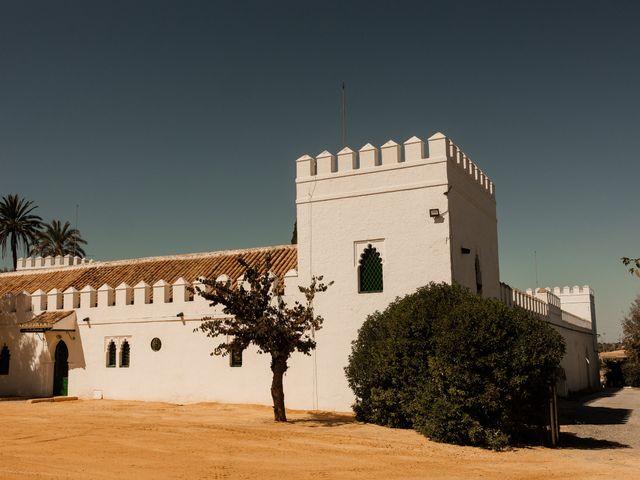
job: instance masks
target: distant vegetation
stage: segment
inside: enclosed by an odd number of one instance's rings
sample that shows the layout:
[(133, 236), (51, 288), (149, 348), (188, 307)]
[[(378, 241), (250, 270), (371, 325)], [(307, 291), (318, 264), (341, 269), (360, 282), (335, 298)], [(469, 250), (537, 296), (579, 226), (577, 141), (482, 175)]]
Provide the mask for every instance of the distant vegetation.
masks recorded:
[(359, 420), (393, 427), (414, 428), (433, 440), (464, 445), (475, 445), (496, 449), (521, 441), (547, 423), (549, 390), (564, 352), (564, 340), (551, 326), (522, 309), (508, 307), (495, 300), (482, 298), (459, 286), (433, 283), (391, 303), (385, 311), (371, 314), (364, 323), (353, 346), (346, 372), (349, 383), (356, 396), (354, 410)]
[(58, 220), (54, 220), (49, 224), (44, 224), (41, 217), (33, 213), (38, 207), (32, 202), (11, 193), (0, 200), (0, 247), (2, 258), (6, 258), (8, 249), (11, 253), (13, 269), (15, 270), (17, 266), (18, 251), (22, 249), (30, 255), (52, 256), (59, 255), (76, 255), (84, 258), (85, 254), (82, 246), (87, 244), (77, 229), (72, 228), (69, 222), (62, 223)]
[(623, 341), (625, 352), (628, 358), (622, 367), (625, 383), (630, 386), (636, 387), (640, 387), (640, 294), (635, 300), (631, 306), (629, 312), (623, 321)]

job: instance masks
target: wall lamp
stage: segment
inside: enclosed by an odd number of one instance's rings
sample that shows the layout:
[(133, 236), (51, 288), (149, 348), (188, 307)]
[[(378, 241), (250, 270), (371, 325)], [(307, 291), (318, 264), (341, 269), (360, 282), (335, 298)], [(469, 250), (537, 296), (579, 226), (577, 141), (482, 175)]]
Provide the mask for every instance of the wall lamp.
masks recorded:
[(184, 313), (183, 312), (179, 312), (176, 316), (181, 318), (184, 317)]
[(429, 209), (429, 216), (432, 218), (436, 218), (440, 217), (440, 213), (439, 209), (435, 208), (437, 209)]
[(88, 317), (86, 317), (82, 319), (83, 322), (87, 322), (87, 324), (90, 320), (90, 318)]

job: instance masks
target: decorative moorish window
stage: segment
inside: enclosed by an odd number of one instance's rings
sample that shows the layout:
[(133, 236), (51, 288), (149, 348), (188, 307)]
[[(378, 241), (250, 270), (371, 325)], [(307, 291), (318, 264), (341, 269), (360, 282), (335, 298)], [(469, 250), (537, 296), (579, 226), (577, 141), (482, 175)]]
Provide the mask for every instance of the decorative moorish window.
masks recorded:
[(242, 348), (235, 346), (231, 348), (230, 357), (230, 366), (233, 367), (241, 367), (243, 362), (243, 352)]
[(124, 368), (128, 368), (130, 365), (130, 346), (128, 341), (124, 340), (121, 345), (120, 352), (120, 367)]
[(359, 293), (383, 292), (383, 271), (382, 260), (379, 252), (370, 243), (363, 252), (360, 258), (358, 270), (359, 289)]
[(5, 344), (0, 351), (0, 375), (9, 375), (10, 357), (10, 352), (8, 347)]
[(109, 342), (107, 350), (107, 358), (106, 365), (108, 368), (112, 368), (116, 367), (116, 345), (114, 341), (113, 340)]

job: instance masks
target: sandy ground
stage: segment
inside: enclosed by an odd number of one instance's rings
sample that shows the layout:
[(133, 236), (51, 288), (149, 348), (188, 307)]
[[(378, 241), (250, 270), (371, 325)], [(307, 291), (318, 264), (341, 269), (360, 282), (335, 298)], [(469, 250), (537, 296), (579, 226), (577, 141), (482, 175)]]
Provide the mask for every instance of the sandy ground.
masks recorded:
[[(563, 479), (640, 478), (640, 450), (619, 442), (580, 436), (581, 424), (562, 428), (573, 433), (571, 445), (558, 449), (526, 448), (498, 453), (470, 447), (459, 447), (431, 442), (412, 431), (391, 429), (356, 423), (350, 415), (291, 412), (289, 424), (275, 424), (271, 419), (271, 409), (267, 407), (216, 404), (176, 405), (157, 403), (101, 400), (30, 404), (20, 401), (0, 402), (0, 479), (198, 479), (318, 479), (329, 478), (352, 479)], [(632, 401), (640, 401), (639, 390)]]

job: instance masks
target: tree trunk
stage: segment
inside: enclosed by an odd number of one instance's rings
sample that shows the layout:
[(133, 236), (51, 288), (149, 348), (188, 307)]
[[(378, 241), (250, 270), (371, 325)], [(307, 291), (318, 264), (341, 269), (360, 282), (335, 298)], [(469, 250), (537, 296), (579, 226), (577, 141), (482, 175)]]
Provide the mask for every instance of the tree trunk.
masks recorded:
[(281, 422), (285, 422), (287, 421), (285, 409), (283, 383), (283, 376), (287, 369), (287, 356), (272, 354), (271, 368), (273, 373), (271, 392), (273, 403), (275, 421)]
[(17, 241), (15, 237), (15, 234), (12, 234), (11, 241), (11, 246), (13, 261), (13, 271), (17, 270)]

